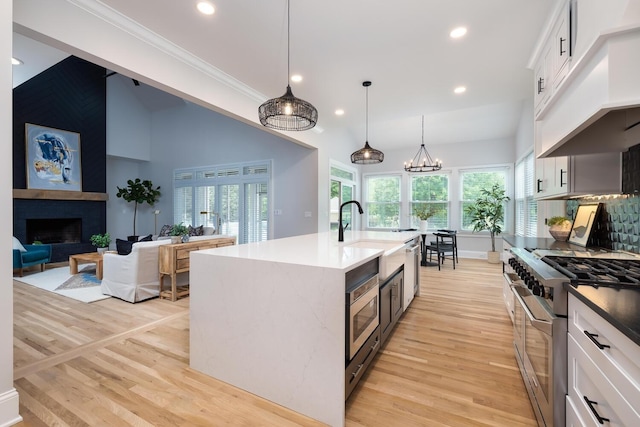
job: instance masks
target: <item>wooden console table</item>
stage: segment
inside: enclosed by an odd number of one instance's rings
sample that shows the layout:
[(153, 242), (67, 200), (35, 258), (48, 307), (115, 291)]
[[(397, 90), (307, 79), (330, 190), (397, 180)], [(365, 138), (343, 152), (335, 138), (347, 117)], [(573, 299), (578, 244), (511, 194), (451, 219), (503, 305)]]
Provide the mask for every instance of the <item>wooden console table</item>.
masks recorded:
[[(220, 238), (201, 240), (183, 243), (163, 245), (159, 246), (159, 263), (160, 285), (160, 298), (170, 299), (175, 302), (178, 298), (189, 295), (189, 289), (188, 285), (177, 287), (177, 273), (188, 272), (190, 268), (190, 252), (200, 250), (233, 245), (235, 244), (235, 237), (220, 237)], [(171, 279), (171, 288), (167, 290), (163, 290), (163, 278), (168, 275)]]

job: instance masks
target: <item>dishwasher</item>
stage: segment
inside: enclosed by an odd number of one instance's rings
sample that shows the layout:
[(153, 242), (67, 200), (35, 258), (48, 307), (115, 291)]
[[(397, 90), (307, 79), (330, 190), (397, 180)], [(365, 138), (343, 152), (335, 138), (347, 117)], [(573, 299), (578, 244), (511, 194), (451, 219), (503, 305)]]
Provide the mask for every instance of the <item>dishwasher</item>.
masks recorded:
[(419, 282), (419, 271), (420, 241), (420, 237), (418, 236), (405, 242), (405, 254), (404, 277), (404, 288), (403, 311), (405, 311), (415, 296), (419, 296), (420, 291)]

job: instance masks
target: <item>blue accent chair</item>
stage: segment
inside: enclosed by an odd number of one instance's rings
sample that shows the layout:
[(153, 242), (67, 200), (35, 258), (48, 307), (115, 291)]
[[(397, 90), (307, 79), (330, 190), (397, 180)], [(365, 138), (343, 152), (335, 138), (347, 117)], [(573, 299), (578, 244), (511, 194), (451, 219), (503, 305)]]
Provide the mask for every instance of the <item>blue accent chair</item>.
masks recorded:
[(50, 262), (51, 256), (52, 246), (48, 244), (40, 244), (36, 245), (23, 245), (27, 252), (22, 252), (17, 249), (13, 249), (13, 269), (20, 269), (19, 274), (21, 278), (23, 275), (23, 268), (40, 264), (41, 266), (41, 271), (45, 271), (45, 263)]

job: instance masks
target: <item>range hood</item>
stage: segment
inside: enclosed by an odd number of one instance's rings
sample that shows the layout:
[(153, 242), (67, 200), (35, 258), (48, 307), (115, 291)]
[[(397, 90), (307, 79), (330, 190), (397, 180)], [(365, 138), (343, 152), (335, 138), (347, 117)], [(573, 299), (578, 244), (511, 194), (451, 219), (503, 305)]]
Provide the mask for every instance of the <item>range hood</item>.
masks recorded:
[(536, 119), (536, 142), (540, 157), (550, 157), (611, 152), (623, 152), (640, 142), (640, 61), (637, 54), (640, 50), (640, 26), (635, 25), (614, 30), (601, 34), (584, 55), (574, 64), (565, 80)]

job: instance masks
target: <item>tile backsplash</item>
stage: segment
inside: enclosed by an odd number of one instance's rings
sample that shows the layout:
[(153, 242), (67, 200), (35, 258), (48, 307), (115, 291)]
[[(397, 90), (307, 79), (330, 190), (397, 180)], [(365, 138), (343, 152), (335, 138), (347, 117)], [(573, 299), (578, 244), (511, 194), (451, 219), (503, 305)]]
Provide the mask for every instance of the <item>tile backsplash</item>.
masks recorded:
[(602, 208), (597, 222), (594, 226), (588, 245), (601, 247), (616, 250), (622, 250), (636, 253), (640, 253), (640, 197), (633, 195), (611, 195), (607, 196), (588, 197), (577, 200), (567, 200), (567, 216), (573, 219), (578, 205), (585, 204), (602, 203)]

